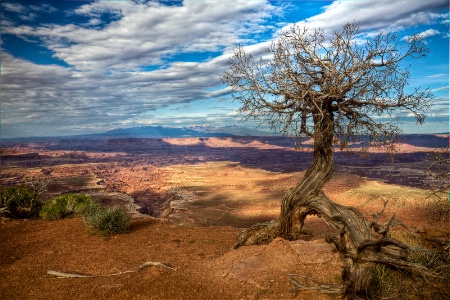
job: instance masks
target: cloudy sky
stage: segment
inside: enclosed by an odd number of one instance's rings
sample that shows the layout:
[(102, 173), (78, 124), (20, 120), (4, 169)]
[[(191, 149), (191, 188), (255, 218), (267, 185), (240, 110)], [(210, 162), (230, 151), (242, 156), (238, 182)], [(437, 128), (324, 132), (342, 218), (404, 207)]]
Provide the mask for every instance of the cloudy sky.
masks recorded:
[(1, 137), (68, 135), (101, 132), (112, 129), (149, 125), (158, 125), (178, 127), (207, 124), (215, 126), (242, 125), (254, 128), (254, 124), (239, 124), (241, 117), (236, 113), (240, 103), (231, 102), (231, 96), (220, 81), (234, 47), (239, 44), (253, 50), (266, 49), (282, 30), (295, 23), (332, 32), (340, 30), (345, 23), (358, 21), (362, 30), (369, 36), (380, 31), (397, 33), (399, 40), (417, 32), (422, 35), (431, 51), (428, 57), (419, 61), (411, 61), (411, 87), (428, 87), (435, 93), (434, 106), (427, 114), (426, 124), (420, 126), (407, 116), (402, 116), (405, 133), (426, 133), (447, 132), (449, 124), (449, 11), (448, 0), (343, 0), (339, 1), (299, 0), (270, 1), (260, 0), (214, 0), (154, 1), (134, 0), (114, 1), (52, 0), (46, 1), (24, 0), (1, 0), (1, 74), (0, 79)]

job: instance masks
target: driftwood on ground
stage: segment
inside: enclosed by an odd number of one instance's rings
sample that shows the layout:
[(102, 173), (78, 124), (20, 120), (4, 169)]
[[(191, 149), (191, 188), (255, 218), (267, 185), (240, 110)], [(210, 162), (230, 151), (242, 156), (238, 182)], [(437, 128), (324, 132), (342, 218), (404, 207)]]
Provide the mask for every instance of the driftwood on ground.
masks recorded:
[(149, 266), (161, 267), (176, 271), (176, 269), (169, 266), (165, 264), (158, 262), (153, 262), (149, 261), (151, 262), (146, 262), (143, 264), (137, 269), (133, 270), (129, 270), (116, 273), (105, 274), (101, 275), (89, 275), (74, 273), (68, 273), (50, 270), (47, 271), (47, 274), (50, 275), (55, 276), (59, 278), (88, 278), (101, 277), (116, 276), (128, 273), (137, 272)]

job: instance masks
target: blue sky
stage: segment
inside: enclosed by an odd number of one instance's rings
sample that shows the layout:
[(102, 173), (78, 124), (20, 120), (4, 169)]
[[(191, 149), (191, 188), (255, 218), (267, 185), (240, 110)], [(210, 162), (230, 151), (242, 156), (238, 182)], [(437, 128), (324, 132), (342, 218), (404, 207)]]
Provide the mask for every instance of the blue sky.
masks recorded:
[(228, 58), (238, 43), (256, 52), (266, 49), (282, 30), (295, 23), (313, 28), (321, 28), (328, 32), (339, 31), (345, 23), (359, 21), (361, 30), (369, 36), (379, 32), (395, 32), (400, 39), (415, 33), (422, 35), (431, 51), (430, 55), (424, 59), (411, 61), (411, 87), (428, 87), (435, 93), (434, 106), (427, 113), (426, 123), (420, 127), (407, 115), (399, 115), (403, 121), (401, 127), (405, 133), (429, 133), (448, 132), (449, 126), (449, 0), (374, 0), (308, 1), (297, 0), (271, 1), (257, 0), (111, 1), (54, 0), (50, 1), (6, 1), (1, 2), (1, 65), (0, 88), (1, 110), (1, 137), (69, 135), (102, 132), (112, 129), (137, 126), (156, 125), (179, 127), (206, 124), (214, 126), (242, 125), (254, 128), (256, 124), (248, 123), (240, 124), (239, 103), (232, 102), (230, 93), (220, 82), (220, 78), (227, 69)]

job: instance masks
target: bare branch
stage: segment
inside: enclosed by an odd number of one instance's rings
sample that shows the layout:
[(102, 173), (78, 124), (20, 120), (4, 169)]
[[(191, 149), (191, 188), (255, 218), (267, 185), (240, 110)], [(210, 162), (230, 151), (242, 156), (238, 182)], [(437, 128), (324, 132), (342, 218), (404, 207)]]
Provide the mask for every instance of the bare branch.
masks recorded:
[[(380, 34), (362, 43), (356, 41), (360, 36), (358, 23), (350, 23), (326, 41), (323, 30), (312, 30), (294, 25), (273, 43), (263, 58), (256, 59), (245, 53), (244, 48), (238, 47), (230, 61), (230, 70), (222, 77), (222, 81), (234, 90), (233, 98), (242, 103), (241, 112), (246, 114), (245, 119), (252, 118), (268, 124), (272, 130), (295, 136), (308, 135), (314, 139), (313, 161), (300, 182), (286, 194), (282, 201), (279, 221), (256, 225), (240, 232), (234, 248), (247, 245), (270, 242), (276, 236), (291, 240), (298, 238), (306, 216), (313, 214), (319, 215), (330, 225), (341, 230), (339, 236), (328, 238), (342, 255), (346, 264), (342, 277), (346, 286), (344, 293), (354, 298), (365, 294), (370, 284), (375, 263), (381, 263), (431, 276), (436, 275), (424, 266), (407, 261), (408, 254), (413, 248), (387, 236), (393, 226), (405, 225), (395, 218), (395, 214), (384, 224), (377, 223), (386, 208), (387, 201), (381, 212), (374, 216), (375, 221), (371, 222), (355, 209), (334, 203), (322, 192), (323, 185), (331, 178), (333, 171), (333, 145), (338, 145), (343, 149), (349, 149), (351, 143), (360, 142), (364, 151), (371, 146), (385, 147), (389, 152), (394, 152), (400, 129), (397, 125), (396, 113), (407, 111), (415, 116), (419, 124), (423, 123), (426, 111), (430, 106), (432, 95), (430, 91), (417, 88), (410, 92), (406, 89), (410, 76), (408, 68), (402, 68), (401, 62), (408, 57), (423, 57), (429, 52), (418, 35), (403, 43), (392, 33)], [(309, 287), (292, 279), (291, 283), (302, 289), (328, 290), (328, 286)], [(342, 292), (342, 286), (333, 290)], [(382, 117), (390, 121), (380, 122)]]
[(407, 68), (401, 68), (400, 63), (408, 57), (423, 57), (430, 52), (417, 34), (402, 44), (393, 33), (379, 34), (362, 44), (355, 41), (360, 34), (358, 23), (348, 23), (341, 32), (336, 32), (332, 38), (326, 40), (323, 30), (312, 30), (294, 25), (287, 31), (281, 34), (279, 39), (270, 46), (264, 58), (256, 59), (251, 55), (246, 54), (243, 47), (238, 47), (230, 61), (230, 70), (222, 77), (222, 81), (227, 84), (235, 91), (234, 98), (242, 104), (241, 112), (246, 114), (246, 119), (252, 117), (270, 125), (271, 129), (290, 135), (299, 136), (303, 134), (314, 137), (317, 126), (312, 116), (319, 116), (317, 123), (322, 122), (325, 107), (329, 107), (334, 117), (333, 132), (340, 146), (345, 149), (359, 136), (370, 136), (367, 146), (383, 146), (389, 149), (393, 149), (390, 144), (395, 143), (400, 130), (395, 122), (380, 123), (374, 116), (384, 116), (394, 119), (399, 109), (407, 110), (415, 116), (418, 123), (423, 123), (425, 117), (424, 113), (430, 106), (432, 95), (428, 89), (423, 90), (417, 89), (409, 93), (404, 93), (410, 74)]

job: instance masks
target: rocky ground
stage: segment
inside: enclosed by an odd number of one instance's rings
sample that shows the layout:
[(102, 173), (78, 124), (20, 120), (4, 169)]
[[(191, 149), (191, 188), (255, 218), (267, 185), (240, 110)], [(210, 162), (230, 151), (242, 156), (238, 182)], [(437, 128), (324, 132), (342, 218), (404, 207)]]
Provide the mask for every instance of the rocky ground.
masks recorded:
[[(338, 296), (320, 294), (313, 290), (300, 292), (298, 284), (315, 286), (319, 283), (340, 283), (341, 259), (334, 248), (325, 242), (325, 236), (337, 233), (319, 218), (308, 217), (302, 239), (297, 241), (275, 240), (268, 245), (252, 246), (231, 250), (238, 231), (255, 223), (276, 218), (279, 212), (279, 202), (285, 191), (301, 179), (311, 153), (306, 149), (297, 152), (286, 146), (286, 141), (224, 139), (174, 139), (150, 141), (103, 141), (97, 150), (89, 149), (94, 143), (77, 143), (67, 146), (68, 142), (52, 145), (32, 144), (3, 148), (1, 158), (0, 185), (5, 186), (35, 178), (48, 177), (52, 179), (48, 189), (49, 196), (70, 192), (87, 193), (107, 206), (122, 206), (133, 216), (130, 233), (106, 238), (89, 235), (81, 219), (76, 218), (57, 221), (0, 219), (0, 299), (301, 299), (334, 299)], [(428, 248), (441, 247), (450, 239), (447, 198), (432, 196), (426, 187), (427, 180), (423, 173), (424, 159), (433, 148), (422, 140), (418, 143), (404, 144), (394, 163), (387, 163), (385, 155), (374, 151), (368, 160), (361, 162), (359, 155), (350, 156), (337, 152), (337, 172), (324, 190), (335, 202), (356, 207), (368, 218), (381, 210), (385, 201), (389, 202), (384, 218), (389, 218), (394, 212)], [(93, 275), (81, 278), (60, 278), (47, 274), (48, 270), (76, 274)], [(399, 227), (397, 234), (411, 238), (411, 234)], [(161, 263), (148, 266), (138, 270), (146, 262)]]

